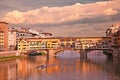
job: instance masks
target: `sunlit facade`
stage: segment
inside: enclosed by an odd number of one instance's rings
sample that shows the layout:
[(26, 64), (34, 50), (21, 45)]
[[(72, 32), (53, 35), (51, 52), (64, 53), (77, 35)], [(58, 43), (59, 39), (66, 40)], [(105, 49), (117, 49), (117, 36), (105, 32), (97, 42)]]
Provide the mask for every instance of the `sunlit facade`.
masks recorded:
[(30, 50), (34, 50), (45, 49), (57, 49), (59, 46), (59, 41), (60, 43), (59, 39), (49, 38), (27, 38), (25, 39), (21, 39), (18, 43), (18, 48), (19, 52), (26, 52)]
[(108, 46), (110, 39), (109, 37), (75, 37), (77, 38), (73, 37), (75, 38), (31, 38), (21, 39), (18, 43), (18, 50), (21, 52), (26, 52), (32, 50), (47, 49), (54, 49), (63, 48), (67, 48), (82, 49), (110, 49), (111, 47), (109, 44)]
[(116, 49), (120, 49), (120, 24), (115, 24), (113, 25), (109, 28), (106, 30), (106, 35), (107, 37), (111, 37), (111, 41), (110, 44), (112, 48)]
[(29, 51), (29, 45), (28, 45), (26, 40), (24, 39), (20, 39), (18, 43), (18, 51), (21, 53), (25, 53), (28, 49)]
[(83, 38), (81, 39), (82, 49), (110, 49), (110, 48), (109, 44), (108, 46), (110, 38), (108, 37), (85, 37), (87, 38)]
[(0, 22), (0, 51), (8, 51), (8, 23), (4, 22)]
[(17, 34), (16, 30), (9, 30), (8, 33), (8, 44), (9, 50), (15, 50), (16, 46), (16, 32)]

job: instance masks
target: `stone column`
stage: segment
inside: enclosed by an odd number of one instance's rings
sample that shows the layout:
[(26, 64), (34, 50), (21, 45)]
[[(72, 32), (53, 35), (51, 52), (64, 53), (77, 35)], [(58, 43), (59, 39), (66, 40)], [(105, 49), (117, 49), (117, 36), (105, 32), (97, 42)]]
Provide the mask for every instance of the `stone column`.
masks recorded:
[(49, 51), (50, 53), (49, 49), (46, 49), (47, 53), (46, 58), (47, 56), (47, 60), (49, 60)]
[(111, 54), (113, 54), (113, 58), (116, 57), (120, 57), (120, 50), (116, 49), (113, 49), (113, 53)]
[(85, 60), (87, 59), (87, 54), (85, 49), (83, 49), (81, 50), (80, 59)]

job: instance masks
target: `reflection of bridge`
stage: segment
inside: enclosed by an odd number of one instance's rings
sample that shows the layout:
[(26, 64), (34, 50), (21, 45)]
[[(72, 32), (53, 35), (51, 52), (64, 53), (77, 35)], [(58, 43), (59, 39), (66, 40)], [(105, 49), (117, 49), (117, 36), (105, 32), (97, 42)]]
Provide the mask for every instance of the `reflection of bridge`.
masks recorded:
[[(24, 50), (22, 51), (27, 51), (24, 53), (29, 53), (33, 51), (43, 52), (47, 54), (48, 58), (50, 54), (51, 55), (53, 56), (58, 52), (66, 50), (73, 50), (78, 52), (82, 55), (80, 56), (85, 58), (86, 56), (87, 58), (87, 54), (89, 51), (96, 50), (106, 50), (111, 52), (112, 50), (111, 46), (110, 45), (110, 38), (108, 37), (72, 37), (74, 38), (70, 37), (72, 38), (29, 38), (25, 39), (24, 44), (22, 42), (22, 46), (20, 43), (20, 45), (18, 45), (23, 47)], [(28, 46), (23, 46), (25, 45), (30, 45)]]

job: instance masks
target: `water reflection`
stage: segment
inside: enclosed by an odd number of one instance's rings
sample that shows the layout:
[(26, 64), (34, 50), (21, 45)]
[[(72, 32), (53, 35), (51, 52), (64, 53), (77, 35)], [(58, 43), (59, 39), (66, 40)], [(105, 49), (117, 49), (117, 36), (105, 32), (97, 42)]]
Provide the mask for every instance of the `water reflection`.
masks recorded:
[(16, 80), (17, 78), (17, 68), (16, 64), (17, 66), (16, 61), (12, 60), (14, 61), (1, 62), (0, 63), (0, 80)]
[[(78, 58), (70, 58), (64, 59), (52, 57), (48, 60), (46, 60), (46, 56), (42, 56), (30, 57), (26, 59), (24, 59), (18, 60), (20, 59), (10, 61), (2, 62), (0, 62), (0, 80), (91, 80), (120, 80), (120, 64), (119, 59), (107, 60), (109, 59), (104, 59), (100, 56), (97, 56), (97, 55), (93, 57), (89, 56), (90, 57), (86, 60), (88, 61), (82, 61)], [(42, 65), (40, 64), (45, 64), (49, 65), (43, 70), (41, 70), (35, 67)]]

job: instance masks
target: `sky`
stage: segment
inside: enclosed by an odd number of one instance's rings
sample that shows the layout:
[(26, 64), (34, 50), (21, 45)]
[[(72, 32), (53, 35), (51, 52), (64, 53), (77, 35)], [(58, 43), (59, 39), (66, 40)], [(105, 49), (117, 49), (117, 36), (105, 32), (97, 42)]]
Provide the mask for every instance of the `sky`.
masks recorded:
[(53, 34), (53, 36), (73, 37), (104, 37), (105, 35), (105, 30), (113, 24), (118, 23), (120, 22), (120, 0), (0, 0), (0, 21), (4, 21), (9, 23), (11, 27), (29, 27), (37, 29), (37, 30), (41, 30), (45, 32), (49, 32)]

